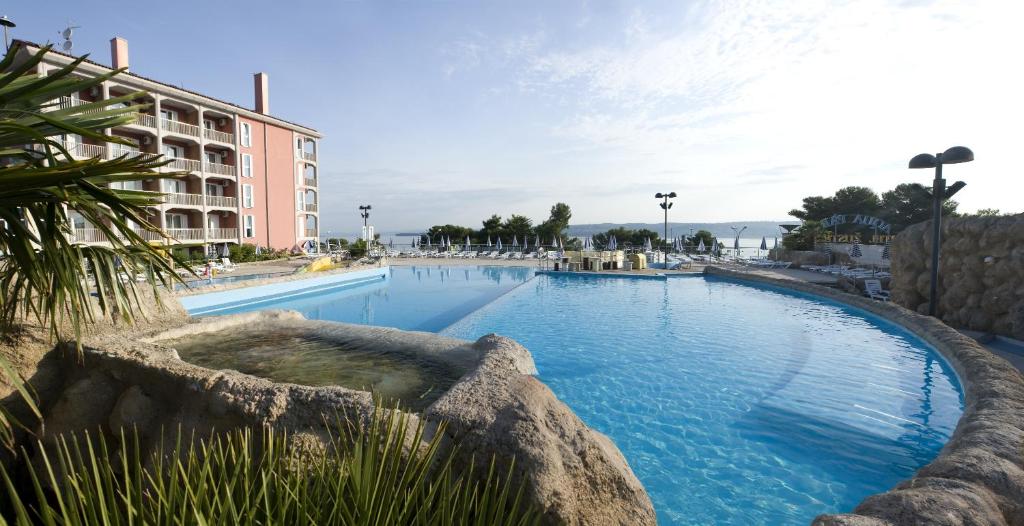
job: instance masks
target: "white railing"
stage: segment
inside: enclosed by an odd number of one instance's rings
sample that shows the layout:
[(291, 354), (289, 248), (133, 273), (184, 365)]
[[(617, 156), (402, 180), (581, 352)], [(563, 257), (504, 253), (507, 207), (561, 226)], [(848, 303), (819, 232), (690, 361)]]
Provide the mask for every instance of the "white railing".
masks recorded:
[(132, 156), (132, 157), (140, 155), (142, 153), (140, 149), (136, 147), (127, 146), (120, 144), (113, 143), (109, 144), (111, 156), (115, 158), (124, 155)]
[(106, 150), (104, 145), (100, 145), (80, 143), (74, 143), (63, 140), (62, 144), (69, 152), (72, 156), (86, 158), (101, 157), (105, 157)]
[(316, 203), (306, 203), (304, 206), (304, 210), (308, 212), (316, 212), (318, 211), (318, 207)]
[(311, 161), (316, 161), (316, 154), (311, 152), (307, 152), (303, 151), (302, 153), (302, 157), (304, 160)]
[(153, 128), (157, 128), (156, 117), (152, 115), (143, 113), (139, 113), (134, 120), (134, 124), (147, 127)]
[(170, 229), (166, 229), (166, 233), (176, 240), (181, 241), (202, 240), (204, 237), (204, 229), (200, 228), (172, 228)]
[(306, 228), (304, 231), (306, 239), (307, 238), (316, 238), (317, 236), (317, 229), (313, 228), (314, 229)]
[(223, 143), (234, 144), (234, 139), (233, 134), (219, 131), (211, 129), (204, 128), (203, 132), (206, 139)]
[(171, 160), (167, 167), (175, 170), (200, 171), (201, 163), (197, 160), (181, 158), (170, 158)]
[(76, 242), (83, 242), (87, 243), (100, 242), (106, 242), (107, 238), (102, 230), (94, 228), (76, 228), (74, 231), (74, 238)]
[(198, 126), (178, 121), (161, 118), (161, 127), (165, 130), (174, 133), (198, 137), (200, 128)]
[(308, 177), (303, 179), (303, 184), (306, 186), (310, 186), (314, 187), (317, 186), (317, 180), (314, 178), (308, 178)]
[(164, 195), (164, 203), (175, 205), (198, 206), (203, 206), (203, 197), (201, 194), (179, 193), (168, 193)]
[(218, 207), (237, 208), (237, 198), (233, 197), (210, 195), (205, 196), (207, 206)]
[(204, 163), (204, 172), (215, 174), (233, 177), (235, 176), (235, 167), (236, 166), (210, 162), (208, 161)]
[(208, 239), (215, 240), (238, 240), (238, 228), (208, 228)]
[(136, 234), (140, 235), (144, 240), (149, 241), (154, 241), (166, 239), (157, 232), (153, 232), (145, 230), (141, 228), (136, 228), (132, 230), (134, 230)]

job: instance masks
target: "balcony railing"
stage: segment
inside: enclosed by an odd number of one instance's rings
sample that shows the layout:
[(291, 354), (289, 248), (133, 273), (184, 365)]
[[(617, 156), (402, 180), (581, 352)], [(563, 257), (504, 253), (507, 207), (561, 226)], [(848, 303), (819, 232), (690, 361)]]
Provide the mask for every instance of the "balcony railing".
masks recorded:
[(306, 228), (305, 230), (304, 228), (305, 237), (310, 238), (316, 238), (317, 236), (317, 229), (313, 228)]
[(104, 145), (99, 145), (73, 142), (63, 141), (62, 144), (69, 152), (72, 156), (86, 158), (101, 157), (105, 156), (106, 150)]
[(92, 243), (97, 242), (106, 242), (107, 238), (102, 230), (95, 228), (76, 228), (74, 231), (74, 238), (76, 242)]
[(318, 211), (318, 207), (316, 203), (305, 203), (303, 207), (303, 209), (307, 212), (316, 212)]
[(317, 186), (317, 182), (316, 178), (309, 178), (307, 177), (303, 179), (303, 184), (306, 186), (313, 186), (313, 187)]
[(304, 160), (311, 161), (316, 161), (316, 154), (312, 152), (304, 152), (306, 151), (302, 152), (302, 157)]
[(185, 241), (202, 240), (204, 237), (204, 229), (200, 228), (172, 228), (166, 229), (166, 233), (178, 241)]
[(200, 128), (198, 126), (178, 121), (161, 118), (161, 126), (164, 130), (175, 133), (197, 137), (199, 137), (199, 132)]
[(206, 139), (223, 143), (234, 144), (234, 138), (232, 133), (228, 133), (206, 128), (204, 128), (203, 132)]
[(197, 160), (181, 158), (170, 158), (171, 162), (166, 167), (175, 170), (196, 171), (200, 171), (201, 163)]
[(237, 198), (224, 196), (207, 195), (205, 198), (207, 206), (216, 207), (224, 207), (237, 209)]
[(236, 166), (210, 162), (208, 161), (204, 163), (204, 172), (232, 177), (236, 176), (235, 167)]
[(173, 205), (198, 206), (203, 206), (203, 197), (201, 194), (179, 193), (168, 193), (164, 195), (164, 202)]
[(207, 233), (208, 239), (215, 240), (227, 240), (238, 239), (238, 228), (209, 228)]
[(140, 149), (136, 147), (127, 146), (121, 144), (111, 143), (109, 146), (112, 157), (116, 158), (125, 155), (132, 156), (132, 157), (140, 155), (142, 153)]
[(134, 231), (139, 235), (146, 241), (154, 241), (166, 239), (158, 233), (145, 230), (141, 228), (135, 228)]
[(137, 125), (152, 128), (157, 128), (157, 121), (155, 116), (148, 114), (143, 113), (139, 113), (134, 120), (134, 124)]

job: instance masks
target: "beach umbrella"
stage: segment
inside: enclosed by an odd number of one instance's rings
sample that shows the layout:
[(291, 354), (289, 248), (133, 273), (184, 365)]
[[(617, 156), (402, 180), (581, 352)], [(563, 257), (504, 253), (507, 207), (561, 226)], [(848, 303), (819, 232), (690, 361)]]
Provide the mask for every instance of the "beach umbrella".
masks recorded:
[(394, 246), (394, 242), (393, 238), (390, 238), (389, 241), (389, 248), (393, 248)]
[(255, 253), (256, 255), (260, 255), (262, 252), (261, 246), (258, 244), (256, 244), (255, 249)]
[(760, 250), (767, 250), (766, 236), (765, 238), (763, 235), (762, 240), (759, 249)]
[(858, 258), (862, 257), (862, 253), (861, 248), (859, 243), (855, 242), (850, 249), (849, 254), (851, 258)]
[(825, 253), (829, 256), (828, 257), (829, 264), (833, 264), (832, 263), (833, 248), (831, 243), (830, 243), (826, 245)]
[(518, 240), (518, 236), (515, 236), (514, 234), (513, 239), (512, 246), (514, 247), (518, 247), (519, 245)]
[(778, 249), (778, 238), (776, 237), (775, 236), (774, 241), (773, 249)]
[(226, 243), (223, 243), (221, 249), (221, 253), (222, 257), (229, 257), (230, 255), (230, 249), (228, 243), (224, 242)]
[(541, 247), (541, 240), (538, 233), (535, 238), (535, 249), (540, 249)]
[(701, 238), (698, 245), (697, 250), (699, 252), (703, 253), (706, 249), (702, 238)]
[(617, 240), (613, 234), (611, 237), (610, 235), (609, 245), (608, 249), (613, 251), (617, 250)]
[(881, 259), (886, 260), (891, 260), (891, 254), (890, 241), (887, 239), (882, 250)]
[(552, 245), (553, 249), (557, 249), (559, 245), (558, 246), (558, 241), (557, 237), (553, 237), (552, 240)]
[(465, 239), (465, 249), (468, 249), (471, 243), (470, 242), (470, 237), (467, 235)]
[(651, 241), (649, 237), (645, 240), (644, 246), (644, 250), (647, 251), (652, 251), (653, 249)]
[(502, 244), (500, 236), (497, 239), (496, 247), (498, 251), (502, 250)]
[(487, 245), (488, 247), (492, 247), (492, 244), (490, 236), (488, 234), (487, 239)]

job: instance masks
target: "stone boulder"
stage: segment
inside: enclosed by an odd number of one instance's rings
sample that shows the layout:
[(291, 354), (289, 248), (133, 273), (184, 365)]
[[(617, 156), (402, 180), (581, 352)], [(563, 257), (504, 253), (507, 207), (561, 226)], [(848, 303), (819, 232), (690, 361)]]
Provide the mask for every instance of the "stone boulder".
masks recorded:
[(492, 453), (498, 452), (500, 461), (515, 464), (514, 480), (518, 483), (528, 476), (529, 484), (527, 489), (530, 500), (545, 509), (545, 522), (549, 524), (592, 525), (638, 525), (657, 524), (652, 503), (617, 447), (605, 436), (589, 428), (541, 382), (532, 376), (533, 368), (527, 351), (511, 339), (490, 335), (479, 339), (473, 346), (484, 352), (485, 358), (478, 369), (465, 377), (426, 411), (424, 417), (429, 422), (447, 421), (446, 437), (459, 443), (458, 458), (460, 466), (465, 467), (472, 461), (476, 461), (478, 470), (485, 469)]

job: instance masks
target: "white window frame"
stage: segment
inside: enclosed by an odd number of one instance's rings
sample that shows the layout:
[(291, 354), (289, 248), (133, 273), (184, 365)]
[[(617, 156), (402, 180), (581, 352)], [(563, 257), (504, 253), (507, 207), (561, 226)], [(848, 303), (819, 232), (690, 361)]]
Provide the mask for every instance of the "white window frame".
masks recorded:
[(166, 108), (161, 108), (160, 113), (161, 118), (168, 120), (168, 121), (179, 122), (179, 114), (177, 110)]
[(255, 219), (254, 215), (243, 215), (243, 238), (252, 238), (256, 237), (255, 224)]
[(241, 160), (242, 168), (241, 173), (243, 177), (253, 178), (252, 155), (243, 153), (241, 156)]
[(251, 124), (244, 122), (240, 122), (240, 129), (239, 133), (240, 137), (240, 142), (241, 146), (250, 147), (251, 145)]
[(242, 202), (243, 208), (249, 209), (254, 208), (254, 189), (253, 185), (249, 184), (242, 184)]

